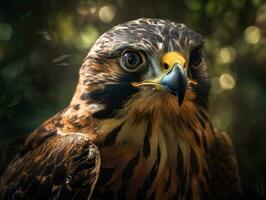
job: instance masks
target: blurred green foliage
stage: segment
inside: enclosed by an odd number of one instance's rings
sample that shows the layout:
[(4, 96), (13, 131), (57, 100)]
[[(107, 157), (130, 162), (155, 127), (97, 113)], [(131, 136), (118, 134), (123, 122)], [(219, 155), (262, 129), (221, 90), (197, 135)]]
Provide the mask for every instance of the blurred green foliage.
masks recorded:
[(66, 106), (72, 97), (78, 77), (78, 72), (81, 62), (98, 36), (116, 24), (141, 17), (162, 18), (184, 23), (203, 35), (205, 39), (206, 55), (212, 82), (212, 88), (210, 100), (210, 108), (213, 121), (217, 128), (227, 131), (231, 136), (235, 145), (239, 160), (244, 192), (247, 199), (265, 199), (266, 163), (266, 32), (266, 3), (262, 0), (199, 0), (171, 1), (148, 0), (144, 1), (120, 0), (109, 1), (97, 0), (59, 0), (43, 1), (23, 0), (17, 1), (1, 0), (0, 5), (0, 146), (2, 151), (0, 158), (0, 170), (1, 172), (16, 150), (17, 141), (49, 117)]

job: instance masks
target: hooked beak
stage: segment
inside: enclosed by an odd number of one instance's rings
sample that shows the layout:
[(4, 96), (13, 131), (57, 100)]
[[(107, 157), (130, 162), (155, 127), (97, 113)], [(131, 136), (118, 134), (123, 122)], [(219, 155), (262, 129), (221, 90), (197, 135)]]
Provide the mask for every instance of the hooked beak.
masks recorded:
[(165, 54), (161, 59), (161, 65), (162, 71), (159, 77), (158, 77), (153, 80), (149, 80), (136, 83), (132, 83), (133, 86), (138, 87), (146, 85), (153, 85), (156, 89), (161, 90), (165, 90), (176, 96), (177, 96), (179, 105), (181, 106), (183, 102), (187, 88), (187, 85), (188, 81), (185, 69), (185, 60), (183, 56), (178, 52), (176, 52), (172, 51)]
[(187, 77), (184, 69), (179, 63), (175, 63), (171, 71), (166, 75), (162, 78), (161, 83), (169, 92), (178, 97), (178, 101), (179, 105), (182, 105), (185, 95), (187, 87)]

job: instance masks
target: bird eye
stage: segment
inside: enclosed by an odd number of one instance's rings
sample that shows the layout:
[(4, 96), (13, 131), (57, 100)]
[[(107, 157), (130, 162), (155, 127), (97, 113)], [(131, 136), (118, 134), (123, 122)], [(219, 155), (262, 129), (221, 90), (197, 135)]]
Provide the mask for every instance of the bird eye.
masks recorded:
[(202, 62), (203, 56), (202, 48), (200, 47), (196, 47), (198, 48), (193, 49), (190, 54), (190, 62), (193, 67), (196, 67)]
[(130, 72), (135, 72), (140, 70), (143, 65), (143, 58), (142, 54), (139, 53), (131, 50), (125, 50), (122, 54), (121, 60), (121, 64), (124, 69)]

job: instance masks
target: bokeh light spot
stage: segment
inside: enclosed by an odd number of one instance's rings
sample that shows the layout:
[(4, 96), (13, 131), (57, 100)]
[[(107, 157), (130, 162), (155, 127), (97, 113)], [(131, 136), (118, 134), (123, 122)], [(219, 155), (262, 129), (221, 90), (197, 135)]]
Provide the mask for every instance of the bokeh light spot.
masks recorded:
[(260, 41), (261, 37), (261, 30), (256, 26), (249, 26), (249, 28), (248, 26), (244, 32), (244, 38), (247, 43), (252, 44), (256, 44)]
[(12, 32), (12, 28), (11, 25), (10, 25), (6, 23), (0, 23), (0, 41), (7, 41), (11, 38), (12, 34), (13, 30)]
[(221, 48), (218, 52), (217, 58), (217, 62), (221, 64), (227, 64), (231, 63), (235, 60), (236, 56), (236, 50), (232, 47), (225, 47)]
[(227, 73), (225, 73), (221, 75), (219, 79), (219, 81), (221, 88), (225, 90), (229, 90), (234, 88), (236, 83), (235, 82), (234, 78), (229, 74)]
[(78, 4), (77, 11), (81, 16), (83, 16), (94, 15), (96, 12), (96, 8), (95, 6), (80, 4), (79, 6)]
[(67, 44), (71, 44), (76, 36), (76, 30), (74, 24), (74, 20), (72, 16), (70, 15), (59, 15), (57, 19), (58, 29), (57, 34), (59, 34), (59, 39), (63, 41), (63, 43)]
[(116, 10), (115, 9), (114, 7), (108, 6), (103, 6), (99, 11), (98, 15), (101, 20), (105, 23), (109, 23), (114, 19)]
[(98, 37), (99, 35), (98, 29), (97, 31), (96, 27), (92, 26), (93, 25), (89, 25), (87, 26), (86, 26), (80, 34), (80, 35), (79, 39), (80, 38), (77, 43), (78, 48), (85, 49), (87, 49), (91, 47)]

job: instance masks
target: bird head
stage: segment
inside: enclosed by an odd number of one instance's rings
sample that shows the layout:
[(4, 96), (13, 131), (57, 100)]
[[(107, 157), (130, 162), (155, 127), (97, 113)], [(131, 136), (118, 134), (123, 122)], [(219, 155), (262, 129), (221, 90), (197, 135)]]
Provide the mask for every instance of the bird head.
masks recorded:
[(149, 112), (163, 110), (174, 110), (178, 113), (199, 106), (206, 107), (208, 98), (209, 84), (206, 65), (204, 61), (203, 46), (203, 41), (200, 35), (183, 24), (180, 24), (166, 20), (152, 19), (139, 19), (121, 24), (104, 33), (95, 43), (89, 52), (80, 70), (80, 78), (76, 93), (71, 103), (78, 101), (86, 102), (87, 105), (95, 105), (95, 112), (93, 112), (92, 117), (106, 119), (134, 110), (140, 112)]

